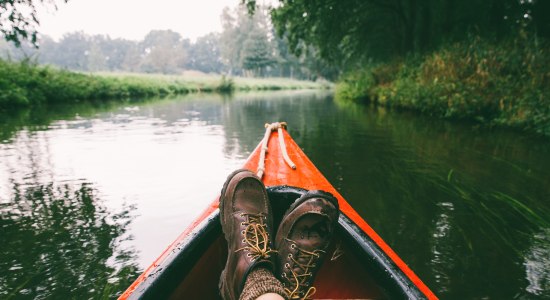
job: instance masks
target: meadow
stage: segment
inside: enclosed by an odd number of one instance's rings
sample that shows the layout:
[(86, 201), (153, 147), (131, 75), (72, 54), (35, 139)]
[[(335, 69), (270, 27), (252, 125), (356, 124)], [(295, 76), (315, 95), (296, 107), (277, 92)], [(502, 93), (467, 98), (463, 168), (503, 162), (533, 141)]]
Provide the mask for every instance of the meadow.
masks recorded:
[(230, 93), (236, 91), (251, 91), (297, 89), (323, 89), (330, 88), (331, 84), (327, 82), (318, 82), (304, 81), (285, 78), (257, 78), (231, 77), (215, 74), (206, 74), (198, 72), (186, 72), (176, 75), (129, 73), (108, 72), (88, 73), (70, 71), (48, 66), (41, 66), (29, 61), (13, 62), (0, 59), (0, 109), (4, 110), (45, 104), (70, 103), (86, 101), (99, 101), (119, 99), (125, 100), (193, 93)]

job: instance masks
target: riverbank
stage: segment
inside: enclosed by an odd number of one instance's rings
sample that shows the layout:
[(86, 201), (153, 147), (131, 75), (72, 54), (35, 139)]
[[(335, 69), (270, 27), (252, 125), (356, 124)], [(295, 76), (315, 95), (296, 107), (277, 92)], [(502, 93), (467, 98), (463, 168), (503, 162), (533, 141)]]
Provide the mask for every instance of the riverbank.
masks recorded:
[(173, 75), (121, 73), (100, 73), (86, 74), (37, 65), (29, 62), (9, 62), (0, 59), (0, 109), (9, 109), (33, 106), (46, 103), (50, 104), (119, 99), (131, 99), (203, 92), (214, 93), (228, 93), (237, 91), (300, 89), (315, 89), (328, 88), (330, 84), (279, 78), (230, 78), (219, 75), (211, 75), (199, 73), (187, 73), (179, 76)]
[(521, 36), (502, 42), (491, 42), (475, 36), (464, 42), (452, 44), (426, 55), (406, 58), (386, 63), (372, 64), (343, 76), (336, 88), (338, 97), (346, 99), (363, 100), (384, 106), (417, 111), (438, 117), (471, 120), (490, 125), (509, 126), (550, 136), (550, 44), (534, 37)]

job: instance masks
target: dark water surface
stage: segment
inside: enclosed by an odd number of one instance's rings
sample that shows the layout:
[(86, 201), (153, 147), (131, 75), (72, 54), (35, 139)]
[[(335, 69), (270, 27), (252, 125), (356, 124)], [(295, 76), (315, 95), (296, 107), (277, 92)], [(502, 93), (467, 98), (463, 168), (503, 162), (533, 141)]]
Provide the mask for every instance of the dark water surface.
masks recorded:
[(492, 130), (335, 101), (330, 95), (312, 92), (282, 92), (276, 93), (237, 95), (232, 98), (199, 95), (137, 104), (85, 105), (53, 108), (0, 116), (0, 298), (44, 299), (49, 298), (109, 298), (118, 294), (216, 197), (227, 174), (241, 165), (262, 138), (264, 123), (281, 120), (289, 122), (289, 132), (317, 166), (359, 212), (430, 287), (443, 299), (550, 299), (550, 140), (531, 137), (507, 130)]

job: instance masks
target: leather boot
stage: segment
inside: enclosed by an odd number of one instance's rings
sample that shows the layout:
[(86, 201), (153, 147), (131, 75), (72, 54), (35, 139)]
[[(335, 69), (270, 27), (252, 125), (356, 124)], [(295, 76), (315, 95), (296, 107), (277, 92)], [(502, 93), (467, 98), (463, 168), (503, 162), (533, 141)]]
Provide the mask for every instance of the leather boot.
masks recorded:
[(247, 170), (237, 170), (228, 177), (221, 192), (220, 201), (220, 218), (222, 227), (228, 246), (228, 258), (220, 279), (220, 292), (224, 300), (237, 300), (242, 291), (247, 276), (254, 267), (261, 265), (273, 271), (275, 250), (272, 250), (272, 213), (265, 186), (255, 174)]
[(339, 211), (337, 199), (330, 194), (322, 191), (309, 191), (293, 203), (284, 216), (278, 229), (275, 240), (275, 246), (278, 253), (277, 264), (281, 280), (289, 299), (308, 299), (316, 292), (312, 284), (325, 256), (338, 221)]

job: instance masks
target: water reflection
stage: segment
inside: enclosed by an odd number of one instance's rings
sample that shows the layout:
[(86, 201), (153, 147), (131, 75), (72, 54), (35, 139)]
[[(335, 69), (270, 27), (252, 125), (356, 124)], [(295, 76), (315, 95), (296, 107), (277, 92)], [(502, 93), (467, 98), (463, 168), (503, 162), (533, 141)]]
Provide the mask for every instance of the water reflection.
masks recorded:
[(111, 298), (115, 296), (137, 276), (137, 267), (133, 262), (135, 258), (134, 250), (121, 247), (123, 241), (130, 238), (126, 233), (126, 228), (131, 219), (130, 206), (116, 214), (106, 209), (93, 186), (86, 183), (54, 184), (26, 186), (14, 184), (12, 201), (2, 201), (0, 208), (1, 247), (0, 252), (0, 297), (4, 299), (18, 298), (36, 299), (64, 298), (69, 295), (75, 298)]
[(550, 229), (547, 229), (536, 234), (532, 237), (531, 245), (526, 254), (524, 264), (526, 275), (529, 284), (526, 289), (528, 293), (543, 297), (550, 298)]
[[(116, 270), (144, 268), (214, 199), (228, 173), (241, 165), (261, 139), (265, 122), (288, 121), (290, 133), (324, 174), (360, 213), (437, 294), (446, 299), (483, 298), (507, 299), (520, 297), (544, 299), (549, 293), (548, 258), (550, 221), (550, 175), (550, 142), (508, 131), (478, 128), (470, 124), (457, 124), (334, 100), (327, 93), (307, 92), (279, 92), (281, 93), (238, 94), (232, 99), (213, 95), (200, 95), (142, 103), (115, 104), (97, 107), (87, 105), (81, 110), (67, 107), (62, 113), (46, 114), (33, 121), (19, 116), (13, 123), (0, 118), (2, 128), (0, 148), (0, 202), (3, 226), (34, 228), (35, 216), (31, 211), (43, 212), (44, 201), (56, 212), (67, 208), (53, 208), (62, 204), (78, 212), (71, 230), (89, 224), (84, 205), (77, 209), (83, 195), (93, 198), (96, 220), (103, 218), (108, 225), (120, 224), (120, 237), (111, 243), (96, 241), (98, 252), (105, 251), (103, 275), (109, 283)], [(28, 242), (30, 233), (14, 229), (13, 234), (2, 238), (9, 246), (7, 251), (16, 252), (22, 242), (56, 254), (57, 248), (45, 249), (55, 241), (45, 233)], [(0, 282), (11, 291), (33, 291), (40, 296), (40, 282), (31, 281), (19, 288), (29, 277), (15, 272), (12, 280), (0, 275)], [(21, 264), (0, 257), (1, 266), (19, 272)], [(50, 260), (51, 272), (65, 272), (63, 265)], [(61, 225), (47, 232), (53, 235), (66, 229)], [(102, 237), (103, 230), (88, 233)], [(101, 294), (99, 286), (94, 288), (96, 295)], [(120, 210), (128, 213), (119, 218)], [(115, 261), (120, 256), (129, 260)], [(18, 201), (26, 197), (33, 201)], [(31, 256), (41, 258), (28, 250)]]
[[(550, 208), (547, 201), (550, 197), (550, 181), (549, 162), (550, 142), (533, 137), (524, 136), (508, 131), (477, 128), (470, 124), (459, 124), (424, 118), (415, 118), (405, 113), (388, 113), (383, 110), (346, 103), (336, 102), (341, 112), (358, 125), (353, 127), (354, 132), (347, 133), (333, 132), (335, 142), (340, 144), (353, 139), (352, 146), (345, 149), (347, 155), (336, 155), (334, 159), (344, 168), (333, 168), (322, 160), (317, 165), (332, 178), (343, 178), (341, 189), (365, 217), (429, 285), (443, 298), (485, 298), (508, 299), (524, 293), (534, 297), (538, 295), (529, 292), (525, 280), (525, 271), (522, 265), (524, 255), (535, 236), (550, 228)], [(547, 262), (539, 256), (530, 262), (544, 269)], [(345, 156), (356, 157), (352, 162)], [(368, 187), (360, 191), (361, 184)], [(312, 140), (311, 145), (320, 143)]]
[(452, 253), (452, 249), (449, 249), (450, 246), (447, 242), (452, 230), (452, 222), (454, 206), (451, 202), (442, 202), (438, 203), (439, 211), (435, 218), (434, 231), (432, 235), (432, 247), (431, 252), (432, 256), (430, 263), (433, 276), (441, 293), (447, 292), (451, 282), (450, 277), (453, 267), (453, 262), (445, 257), (450, 253)]

